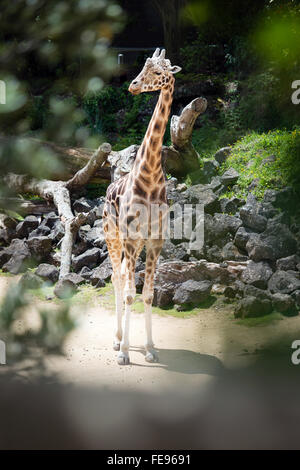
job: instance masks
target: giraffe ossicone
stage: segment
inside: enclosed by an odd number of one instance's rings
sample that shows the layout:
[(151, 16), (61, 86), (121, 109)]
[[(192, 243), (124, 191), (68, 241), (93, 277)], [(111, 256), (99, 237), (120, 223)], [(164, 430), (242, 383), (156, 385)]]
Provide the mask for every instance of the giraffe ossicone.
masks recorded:
[[(146, 352), (145, 359), (149, 362), (157, 361), (157, 356), (152, 338), (152, 308), (154, 285), (154, 277), (157, 261), (164, 243), (166, 220), (168, 210), (164, 177), (161, 160), (162, 145), (172, 103), (175, 79), (173, 75), (182, 69), (177, 66), (172, 66), (169, 60), (165, 58), (165, 49), (156, 49), (152, 57), (147, 59), (141, 73), (130, 83), (129, 90), (134, 95), (144, 92), (160, 91), (157, 103), (142, 143), (138, 151), (134, 164), (130, 173), (113, 182), (108, 188), (103, 213), (103, 229), (113, 269), (112, 281), (114, 286), (117, 322), (114, 344), (114, 349), (119, 351), (118, 362), (121, 365), (129, 364), (129, 336), (131, 307), (136, 293), (135, 284), (135, 269), (136, 261), (142, 249), (146, 246), (146, 261), (144, 285), (142, 293), (145, 313), (146, 341), (145, 346)], [(151, 208), (156, 205), (159, 209), (153, 212)], [(123, 310), (125, 310), (124, 321), (122, 325)]]

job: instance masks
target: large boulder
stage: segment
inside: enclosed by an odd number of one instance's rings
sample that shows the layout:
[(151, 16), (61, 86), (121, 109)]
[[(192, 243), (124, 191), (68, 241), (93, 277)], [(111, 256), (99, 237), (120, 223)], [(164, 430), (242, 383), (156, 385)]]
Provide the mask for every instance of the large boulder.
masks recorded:
[(16, 237), (21, 239), (23, 238), (27, 238), (30, 232), (34, 230), (38, 227), (39, 223), (39, 222), (38, 218), (32, 215), (29, 215), (22, 221), (17, 224), (16, 229)]
[(187, 308), (197, 306), (205, 301), (209, 297), (211, 290), (212, 282), (208, 281), (197, 281), (189, 280), (180, 285), (180, 288), (176, 289), (173, 299), (174, 304), (177, 304)]
[(227, 187), (235, 184), (239, 178), (239, 173), (233, 168), (229, 168), (229, 169), (225, 171), (221, 177), (221, 181), (223, 185)]
[(58, 281), (54, 289), (54, 293), (58, 298), (63, 299), (67, 299), (74, 295), (77, 292), (78, 288), (76, 284), (72, 281), (70, 279), (64, 278)]
[(250, 297), (246, 297), (239, 301), (235, 308), (234, 314), (236, 318), (250, 318), (262, 316), (266, 315), (272, 312), (272, 304), (270, 300), (257, 298), (253, 296), (248, 296)]
[[(14, 239), (9, 246), (2, 251), (0, 256), (0, 260), (2, 265), (3, 272), (9, 272), (12, 274), (17, 274), (25, 271), (29, 265), (31, 261), (31, 255), (27, 244), (25, 240)], [(6, 258), (7, 260), (4, 265), (2, 263)]]
[(75, 272), (81, 271), (82, 267), (87, 266), (92, 269), (99, 265), (101, 258), (102, 253), (101, 249), (97, 248), (92, 248), (79, 255), (74, 257), (72, 261), (72, 266)]
[(240, 217), (243, 223), (243, 225), (252, 230), (256, 232), (262, 232), (266, 229), (267, 225), (267, 218), (262, 215), (261, 216), (258, 212), (257, 205), (250, 205), (247, 201), (247, 204), (240, 208)]
[(113, 272), (111, 263), (109, 258), (106, 258), (101, 264), (101, 265), (94, 269), (90, 277), (90, 282), (91, 280), (92, 285), (99, 286), (99, 281), (105, 281), (103, 282), (109, 281), (110, 278)]
[(235, 214), (238, 210), (244, 203), (245, 202), (241, 199), (236, 197), (233, 197), (229, 199), (225, 197), (220, 199), (220, 205), (222, 214), (223, 213), (231, 214)]
[(213, 215), (215, 216), (207, 215), (205, 217), (204, 231), (205, 237), (205, 243), (211, 246), (216, 245), (222, 248), (224, 245), (232, 240), (242, 223), (240, 219), (236, 217), (227, 214), (217, 213)]
[(249, 284), (261, 289), (266, 289), (268, 285), (268, 281), (273, 273), (271, 268), (268, 263), (264, 262), (259, 262), (257, 263), (253, 261), (249, 261), (248, 265), (242, 274), (241, 279), (244, 283)]
[(33, 237), (28, 239), (27, 244), (32, 256), (39, 261), (41, 261), (47, 257), (50, 253), (52, 248), (52, 241), (49, 237), (45, 236), (36, 236), (38, 237)]
[(40, 224), (39, 227), (32, 231), (29, 235), (29, 239), (32, 238), (34, 238), (42, 236), (49, 236), (51, 233), (51, 229), (46, 225)]
[(234, 244), (240, 249), (246, 251), (246, 245), (250, 238), (253, 233), (250, 229), (244, 228), (246, 227), (240, 226), (242, 227), (239, 227), (235, 235), (234, 240)]
[(266, 229), (263, 233), (250, 237), (246, 245), (249, 257), (255, 261), (266, 260), (270, 260), (274, 261), (281, 258), (287, 257), (294, 254), (297, 250), (297, 242), (294, 236), (286, 225), (279, 223), (272, 223), (271, 220)]
[(84, 277), (83, 277), (79, 274), (73, 272), (66, 275), (62, 278), (63, 280), (70, 281), (77, 286), (78, 286), (84, 283), (85, 281)]
[(41, 263), (38, 267), (35, 272), (36, 276), (37, 275), (45, 281), (49, 281), (53, 283), (57, 282), (59, 276), (59, 272), (58, 270), (55, 266), (45, 263)]
[(249, 296), (257, 298), (261, 300), (266, 300), (264, 299), (271, 300), (272, 300), (272, 295), (269, 291), (261, 289), (258, 288), (252, 285), (246, 284), (248, 285), (244, 285), (243, 293), (243, 297), (249, 297)]
[(30, 271), (28, 271), (24, 273), (19, 282), (25, 289), (37, 289), (41, 287), (43, 283), (43, 280), (38, 276), (34, 273)]
[(216, 152), (214, 156), (215, 160), (221, 165), (222, 164), (226, 161), (232, 150), (231, 147), (223, 147)]
[[(224, 285), (233, 283), (236, 277), (229, 272), (228, 268), (216, 263), (210, 263), (205, 260), (198, 261), (191, 261), (187, 262), (181, 261), (166, 261), (157, 266), (154, 285), (154, 304), (163, 307), (170, 304), (176, 292), (181, 289), (182, 285), (188, 281), (195, 281), (199, 282), (204, 281), (208, 281)], [(143, 288), (142, 287), (144, 272), (138, 273), (139, 289)]]
[(211, 214), (219, 211), (220, 206), (218, 197), (208, 185), (198, 184), (190, 187), (187, 190), (184, 194), (184, 198), (183, 203), (198, 204), (203, 204), (205, 212)]
[(283, 258), (277, 260), (276, 265), (277, 269), (280, 270), (286, 271), (293, 270), (295, 271), (300, 260), (298, 256), (294, 254), (295, 255), (293, 255)]
[(167, 240), (166, 240), (161, 251), (161, 257), (165, 259), (172, 260), (188, 260), (189, 254), (188, 256), (187, 251), (185, 247), (182, 243), (178, 245), (174, 245), (169, 239)]
[(292, 274), (285, 271), (277, 270), (272, 276), (269, 280), (268, 285), (269, 290), (273, 293), (291, 294), (293, 292), (300, 289), (300, 280), (298, 279)]
[(298, 315), (298, 313), (295, 300), (289, 295), (287, 294), (277, 293), (273, 295), (272, 300), (274, 310), (275, 310), (287, 316), (293, 316)]

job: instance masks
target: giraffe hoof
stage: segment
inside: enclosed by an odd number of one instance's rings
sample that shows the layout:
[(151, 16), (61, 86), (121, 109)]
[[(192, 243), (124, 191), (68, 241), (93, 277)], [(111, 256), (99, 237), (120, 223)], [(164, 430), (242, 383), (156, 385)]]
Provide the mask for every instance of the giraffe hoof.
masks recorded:
[(145, 360), (150, 363), (158, 362), (159, 360), (157, 353), (154, 351), (149, 351), (146, 353)]
[(113, 350), (118, 351), (120, 351), (120, 342), (116, 341), (114, 341), (113, 346)]
[(129, 365), (130, 362), (128, 353), (120, 352), (118, 356), (118, 358), (117, 360), (119, 365)]

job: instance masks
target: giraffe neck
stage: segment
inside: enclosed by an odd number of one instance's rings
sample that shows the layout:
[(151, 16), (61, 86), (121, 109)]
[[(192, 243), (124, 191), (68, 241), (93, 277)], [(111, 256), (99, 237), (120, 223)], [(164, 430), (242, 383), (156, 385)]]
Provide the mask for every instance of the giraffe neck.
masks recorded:
[(173, 97), (174, 85), (175, 80), (173, 76), (170, 79), (168, 87), (162, 89), (154, 111), (141, 146), (138, 153), (133, 170), (135, 177), (139, 177), (140, 173), (146, 172), (148, 176), (158, 171), (161, 167), (161, 151), (165, 132), (170, 112)]

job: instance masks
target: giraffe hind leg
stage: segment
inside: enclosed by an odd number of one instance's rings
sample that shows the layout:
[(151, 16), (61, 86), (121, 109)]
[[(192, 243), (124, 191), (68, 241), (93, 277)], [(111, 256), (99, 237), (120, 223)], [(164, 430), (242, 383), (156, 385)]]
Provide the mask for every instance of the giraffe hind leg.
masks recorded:
[(124, 282), (121, 271), (122, 251), (122, 244), (119, 238), (111, 240), (106, 240), (107, 245), (112, 265), (113, 271), (112, 278), (112, 282), (114, 287), (115, 297), (115, 306), (116, 312), (117, 326), (113, 343), (113, 348), (116, 352), (120, 350), (120, 346), (122, 339), (123, 334), (122, 329), (122, 318), (124, 305), (123, 300)]

